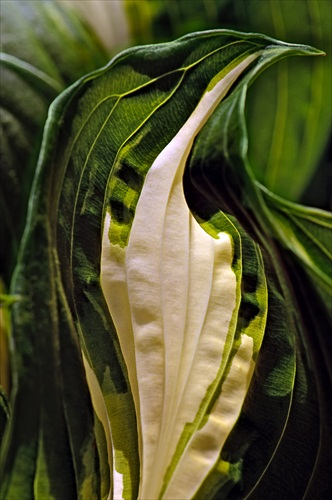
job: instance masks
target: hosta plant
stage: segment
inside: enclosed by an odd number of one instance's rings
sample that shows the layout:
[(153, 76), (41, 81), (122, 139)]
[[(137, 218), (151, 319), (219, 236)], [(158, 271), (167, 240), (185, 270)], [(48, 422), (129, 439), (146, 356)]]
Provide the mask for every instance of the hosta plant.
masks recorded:
[(287, 56), (318, 55), (322, 52), (311, 47), (284, 43), (263, 35), (221, 30), (194, 33), (169, 43), (131, 48), (119, 54), (106, 66), (79, 79), (55, 100), (50, 108), (29, 203), (28, 216), (10, 292), (15, 297), (12, 309), (12, 344), (14, 379), (11, 417), (7, 425), (2, 447), (2, 499), (120, 498), (149, 500), (158, 499), (326, 498), (330, 490), (329, 471), (331, 432), (330, 366), (331, 344), (331, 215), (321, 210), (303, 207), (279, 198), (255, 180), (247, 157), (248, 143), (245, 121), (245, 104), (248, 87), (265, 68)]

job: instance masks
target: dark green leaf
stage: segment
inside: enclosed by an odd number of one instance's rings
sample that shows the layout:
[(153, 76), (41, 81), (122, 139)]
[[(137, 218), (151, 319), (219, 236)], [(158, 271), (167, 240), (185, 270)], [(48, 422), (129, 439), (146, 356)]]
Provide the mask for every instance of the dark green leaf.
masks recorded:
[(0, 259), (0, 271), (8, 284), (16, 261), (19, 245), (25, 222), (29, 194), (41, 142), (42, 132), (50, 103), (65, 87), (84, 74), (106, 63), (107, 57), (94, 37), (70, 8), (52, 1), (19, 1), (2, 1), (1, 8), (1, 88), (0, 92), (1, 104), (0, 112), (1, 156), (1, 173), (0, 206), (2, 217), (0, 229), (1, 244)]

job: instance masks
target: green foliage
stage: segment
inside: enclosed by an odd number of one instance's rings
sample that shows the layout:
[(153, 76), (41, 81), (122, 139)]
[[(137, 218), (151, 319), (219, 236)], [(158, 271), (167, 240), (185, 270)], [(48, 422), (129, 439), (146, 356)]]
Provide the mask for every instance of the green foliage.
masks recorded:
[(56, 96), (81, 76), (107, 62), (107, 56), (94, 35), (68, 6), (48, 1), (19, 1), (2, 1), (1, 8), (1, 88), (0, 92), (1, 108), (1, 172), (0, 205), (2, 217), (0, 231), (0, 237), (2, 242), (0, 251), (1, 273), (8, 284), (15, 265), (25, 222), (27, 205), (41, 143), (42, 134), (49, 106)]
[[(298, 199), (315, 168), (325, 146), (330, 114), (316, 95), (326, 86), (328, 72), (322, 61), (299, 67), (281, 60), (289, 56), (320, 56), (322, 52), (309, 46), (282, 42), (265, 35), (220, 29), (193, 33), (171, 42), (131, 48), (118, 54), (104, 67), (105, 55), (95, 38), (71, 10), (53, 2), (6, 2), (3, 20), (4, 31), (2, 123), (4, 180), (1, 197), (5, 223), (1, 228), (6, 241), (3, 272), (8, 284), (15, 264), (9, 292), (1, 295), (2, 302), (11, 312), (10, 341), (13, 383), (10, 408), (3, 393), (0, 400), (1, 462), (1, 499), (121, 498), (126, 499), (327, 498), (331, 490), (329, 470), (331, 431), (331, 214), (319, 209), (304, 207), (279, 196)], [(256, 32), (261, 21), (268, 31), (282, 17), (275, 4), (264, 2), (256, 17), (251, 16), (257, 2), (153, 2), (126, 2), (129, 17), (137, 19), (134, 36), (169, 39), (171, 34), (200, 29), (200, 23), (222, 22), (226, 11), (232, 22)], [(301, 2), (300, 16), (323, 16), (326, 8), (319, 2)], [(289, 182), (298, 178), (297, 164), (302, 138), (306, 137), (301, 182)], [(326, 32), (323, 20), (308, 35)], [(271, 101), (275, 80), (278, 84), (278, 100)], [(291, 60), (325, 61), (322, 57), (295, 58)], [(276, 148), (276, 143), (288, 140), (288, 147)], [(295, 2), (288, 2), (290, 16)], [(306, 102), (309, 87), (313, 99)], [(20, 214), (13, 208), (19, 202)]]

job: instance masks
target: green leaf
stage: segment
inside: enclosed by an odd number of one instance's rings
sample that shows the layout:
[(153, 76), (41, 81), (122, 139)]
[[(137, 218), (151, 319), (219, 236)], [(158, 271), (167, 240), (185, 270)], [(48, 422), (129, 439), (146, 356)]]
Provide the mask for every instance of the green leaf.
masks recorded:
[(278, 195), (298, 202), (302, 198), (307, 199), (312, 187), (310, 183), (315, 174), (323, 180), (319, 190), (311, 195), (314, 204), (323, 208), (330, 208), (329, 194), (325, 186), (329, 179), (329, 170), (325, 163), (324, 154), (329, 142), (331, 131), (331, 61), (332, 47), (330, 23), (332, 14), (331, 3), (325, 0), (270, 0), (266, 1), (256, 0), (193, 0), (189, 1), (173, 0), (144, 0), (138, 1), (126, 0), (125, 4), (129, 27), (133, 40), (137, 43), (149, 43), (153, 41), (165, 41), (192, 31), (222, 27), (254, 32), (262, 32), (278, 39), (309, 44), (326, 51), (326, 58), (286, 60), (266, 71), (249, 92), (247, 109), (248, 132), (250, 145), (249, 156), (254, 173), (261, 183)]
[(325, 304), (327, 311), (332, 317), (332, 274), (331, 270), (332, 248), (332, 240), (331, 236), (332, 224), (332, 214), (318, 209), (304, 207), (284, 200), (273, 194), (261, 186), (259, 186), (263, 193), (270, 211), (270, 217), (273, 221), (278, 238), (285, 248), (291, 251), (294, 256), (299, 260), (313, 285), (317, 290), (322, 300)]
[(38, 1), (20, 0), (18, 1), (4, 1), (2, 7), (1, 28), (2, 32), (1, 41), (1, 51), (17, 58), (43, 72), (63, 87), (71, 83), (84, 74), (105, 63), (105, 55), (96, 37), (72, 8), (67, 4), (46, 0)]
[[(261, 35), (218, 30), (190, 35), (171, 43), (130, 49), (116, 56), (109, 65), (82, 78), (59, 96), (50, 109), (19, 260), (11, 292), (24, 298), (13, 306), (13, 342), (15, 361), (15, 388), (12, 419), (5, 437), (3, 496), (53, 498), (107, 496), (105, 481), (109, 466), (111, 495), (122, 498), (190, 498), (211, 487), (235, 486), (242, 478), (241, 467), (253, 457), (251, 432), (244, 432), (247, 445), (233, 461), (234, 447), (225, 458), (222, 454), (228, 440), (237, 435), (235, 423), (252, 411), (251, 397), (246, 397), (254, 382), (263, 393), (256, 396), (265, 417), (272, 421), (269, 403), (283, 409), (272, 427), (273, 437), (256, 473), (247, 480), (243, 491), (250, 491), (272, 463), (287, 425), (293, 402), (296, 374), (295, 319), (287, 308), (292, 296), (282, 278), (279, 252), (263, 198), (247, 170), (243, 104), (248, 83), (267, 66), (286, 55), (320, 54), (310, 47), (286, 44)], [(263, 366), (266, 376), (261, 383), (257, 366)], [(223, 180), (220, 176), (220, 161), (227, 171)], [(20, 418), (25, 408), (32, 408), (25, 419)], [(85, 377), (90, 390), (94, 414), (88, 394)], [(262, 426), (259, 413), (253, 421)], [(266, 443), (255, 443), (260, 451)], [(210, 486), (204, 481), (211, 474)]]
[[(318, 47), (326, 52), (326, 57), (321, 58), (286, 60), (279, 65), (272, 67), (253, 87), (248, 96), (248, 132), (250, 144), (249, 157), (256, 178), (269, 189), (275, 193), (290, 200), (299, 201), (309, 187), (311, 180), (317, 170), (323, 167), (324, 154), (329, 142), (331, 133), (331, 94), (330, 90), (332, 83), (330, 70), (332, 42), (330, 29), (331, 5), (323, 0), (311, 0), (304, 2), (281, 0), (261, 3), (255, 0), (250, 2), (242, 2), (250, 29), (264, 32), (277, 38), (293, 42), (298, 41)], [(315, 198), (315, 203), (329, 209), (328, 198), (322, 201), (322, 192), (317, 192)]]
[(1, 112), (0, 117), (2, 154), (1, 159), (1, 172), (0, 205), (2, 217), (0, 232), (2, 244), (0, 257), (1, 263), (0, 271), (8, 284), (17, 259), (18, 249), (25, 222), (29, 194), (41, 142), (42, 132), (50, 103), (65, 87), (84, 74), (107, 62), (107, 58), (96, 39), (69, 7), (52, 1), (19, 1), (2, 1), (1, 10), (1, 52), (0, 57), (1, 79)]
[[(11, 360), (14, 372), (12, 393), (13, 403), (13, 415), (7, 426), (2, 444), (1, 497), (6, 498), (58, 498), (70, 495), (79, 498), (91, 499), (100, 488), (99, 481), (99, 458), (95, 443), (93, 414), (82, 365), (80, 350), (66, 306), (57, 297), (53, 265), (47, 266), (49, 255), (47, 240), (37, 237), (36, 262), (32, 259), (20, 264), (16, 286), (22, 298), (12, 306), (13, 326), (13, 345), (15, 357)], [(43, 300), (46, 307), (39, 307)]]
[[(247, 156), (248, 141), (244, 116), (247, 89), (265, 64), (269, 64), (269, 53), (243, 80), (230, 96), (221, 103), (195, 141), (185, 176), (186, 195), (190, 206), (204, 219), (219, 209), (236, 218), (247, 233), (258, 243), (262, 251), (269, 292), (267, 327), (253, 380), (239, 420), (225, 447), (215, 468), (202, 488), (203, 496), (208, 492), (213, 495), (217, 491), (217, 498), (227, 498), (229, 483), (217, 474), (218, 470), (227, 470), (225, 463), (241, 466), (243, 474), (234, 491), (235, 498), (279, 498), (280, 495), (301, 498), (305, 495), (326, 495), (330, 487), (330, 480), (325, 464), (329, 455), (329, 446), (325, 443), (328, 435), (330, 440), (330, 418), (331, 404), (328, 394), (331, 388), (331, 371), (330, 367), (331, 339), (330, 331), (331, 321), (331, 214), (319, 210), (305, 208), (283, 200), (269, 192), (255, 181)], [(209, 200), (210, 208), (206, 215), (203, 202), (197, 202), (202, 196)], [(310, 435), (305, 444), (301, 442), (303, 434)], [(297, 465), (296, 473), (292, 465), (296, 459)]]

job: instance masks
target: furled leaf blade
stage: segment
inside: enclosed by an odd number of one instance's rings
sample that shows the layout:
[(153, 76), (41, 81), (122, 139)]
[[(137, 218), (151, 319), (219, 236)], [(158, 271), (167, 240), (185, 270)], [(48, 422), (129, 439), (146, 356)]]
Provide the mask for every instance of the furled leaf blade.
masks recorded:
[[(248, 143), (244, 118), (244, 109), (247, 87), (255, 77), (257, 67), (244, 79), (231, 95), (223, 102), (197, 138), (188, 165), (187, 178), (193, 192), (209, 198), (220, 209), (235, 216), (245, 230), (262, 247), (269, 286), (269, 319), (276, 329), (280, 325), (279, 337), (287, 342), (279, 347), (281, 358), (277, 360), (273, 376), (262, 377), (262, 390), (258, 400), (262, 407), (257, 413), (256, 418), (261, 414), (270, 423), (267, 427), (278, 440), (262, 448), (252, 445), (257, 436), (250, 436), (250, 426), (241, 430), (247, 433), (249, 447), (242, 450), (243, 456), (235, 454), (231, 462), (242, 460), (245, 482), (236, 486), (234, 492), (239, 491), (239, 498), (249, 493), (253, 487), (252, 495), (271, 495), (271, 487), (283, 474), (280, 468), (286, 462), (284, 454), (287, 449), (287, 461), (291, 455), (291, 449), (287, 444), (288, 440), (299, 439), (298, 430), (295, 423), (299, 415), (306, 415), (309, 422), (303, 422), (304, 428), (315, 427), (314, 433), (310, 437), (310, 452), (304, 449), (300, 456), (304, 466), (298, 473), (296, 490), (301, 498), (307, 491), (312, 491), (320, 480), (325, 484), (329, 483), (323, 463), (328, 451), (324, 443), (324, 433), (329, 424), (325, 385), (330, 386), (330, 377), (325, 378), (319, 371), (328, 374), (328, 356), (330, 341), (326, 331), (330, 322), (325, 313), (315, 316), (313, 304), (319, 299), (310, 287), (310, 294), (314, 293), (311, 306), (302, 301), (302, 288), (299, 294), (296, 286), (301, 286), (298, 275), (295, 282), (291, 268), (292, 262), (279, 246), (290, 249), (292, 245), (287, 239), (286, 232), (278, 231), (278, 225), (270, 211), (272, 202), (266, 204), (262, 193), (255, 181), (247, 157)], [(310, 209), (300, 209), (290, 203), (289, 210), (294, 212), (287, 222), (296, 235), (293, 251), (296, 255), (296, 241), (307, 241), (311, 237), (311, 258), (326, 274), (332, 263), (324, 245), (328, 238), (327, 231), (314, 229), (311, 234), (308, 227), (301, 233), (294, 217), (310, 213)], [(286, 395), (286, 413), (274, 422), (270, 420), (268, 407), (264, 407), (263, 391), (271, 391), (270, 383), (274, 380), (281, 397)], [(256, 479), (252, 471), (251, 453), (265, 453), (265, 466)], [(268, 351), (273, 344), (268, 325), (263, 345)], [(315, 222), (318, 227), (323, 219), (326, 225), (330, 217), (322, 212)], [(287, 202), (273, 203), (274, 208), (286, 210)], [(282, 325), (278, 317), (283, 308), (286, 319)], [(321, 359), (324, 367), (320, 371), (316, 366), (317, 359)], [(314, 414), (320, 412), (321, 422), (317, 425)], [(227, 444), (231, 447), (232, 440), (236, 435), (236, 427)], [(307, 321), (306, 308), (311, 310), (311, 320)], [(282, 358), (287, 352), (286, 344), (290, 347), (290, 357)], [(283, 494), (288, 491), (287, 480), (280, 487), (285, 489)], [(262, 67), (270, 61), (262, 55)], [(239, 430), (246, 420), (239, 419)], [(264, 358), (262, 349), (258, 362)], [(229, 460), (228, 452), (222, 459)], [(274, 295), (280, 303), (273, 302)], [(250, 481), (257, 481), (255, 487)], [(250, 407), (249, 392), (247, 403)], [(257, 464), (257, 454), (253, 463)], [(196, 194), (190, 194), (194, 200)], [(277, 423), (279, 430), (273, 427)], [(247, 408), (245, 402), (243, 412)]]
[[(191, 99), (191, 111), (218, 68), (217, 60), (223, 61), (225, 66), (243, 53), (248, 56), (256, 48), (260, 38), (246, 39), (237, 44), (233, 33), (225, 33), (224, 44), (234, 45), (234, 50), (222, 56), (218, 37), (202, 34), (200, 46), (194, 36), (173, 44), (173, 57), (164, 58), (171, 51), (169, 46), (129, 50), (116, 58), (110, 68), (96, 74), (94, 82), (89, 76), (85, 84), (85, 94), (80, 90), (79, 112), (72, 124), (72, 139), (63, 151), (59, 150), (60, 157), (64, 158), (67, 171), (61, 174), (78, 178), (70, 183), (64, 181), (60, 201), (62, 209), (58, 230), (58, 249), (64, 279), (67, 271), (73, 272), (73, 277), (64, 281), (71, 308), (77, 315), (86, 350), (107, 399), (107, 386), (103, 385), (103, 374), (108, 364), (107, 357), (112, 357), (111, 379), (120, 398), (121, 392), (126, 391), (126, 373), (111, 322), (99, 289), (99, 263), (100, 255), (99, 230), (104, 211), (103, 203), (110, 202), (112, 216), (117, 223), (114, 229), (114, 236), (121, 246), (127, 243), (127, 231), (137, 199), (135, 192), (140, 186), (152, 161), (172, 137), (189, 115), (190, 109), (186, 110), (183, 103)], [(100, 344), (100, 354), (94, 341), (97, 323), (105, 325), (109, 322), (115, 347), (114, 354), (105, 350), (106, 337)], [(107, 408), (113, 425), (113, 440), (123, 436), (121, 428), (124, 424), (123, 420), (117, 424), (112, 416), (111, 406)], [(135, 104), (137, 108), (132, 120), (116, 130), (112, 123), (118, 123)], [(111, 189), (105, 200), (103, 190), (108, 180), (110, 166), (112, 166)], [(124, 193), (131, 194), (133, 207), (124, 205), (121, 197)], [(171, 99), (174, 95), (180, 104), (178, 116), (174, 115)], [(89, 133), (86, 122), (97, 130), (96, 137)], [(106, 83), (107, 99), (100, 99), (99, 88), (104, 92)], [(103, 161), (105, 146), (109, 152), (106, 165)], [(172, 128), (162, 129), (160, 123), (172, 124)], [(121, 372), (114, 363), (114, 359), (119, 359)], [(113, 79), (108, 79), (107, 71), (112, 71)], [(66, 144), (59, 135), (58, 144)], [(132, 75), (127, 81), (123, 76), (127, 74)], [(115, 374), (124, 372), (124, 379)], [(134, 171), (139, 165), (141, 169), (134, 175)], [(165, 61), (166, 67), (160, 65), (160, 60)], [(108, 138), (111, 133), (113, 141), (109, 143)], [(117, 470), (123, 471), (118, 461)], [(70, 120), (72, 115), (68, 108), (68, 115)], [(128, 412), (131, 403), (127, 400)], [(204, 78), (199, 80), (196, 73)], [(71, 202), (75, 199), (74, 210)], [(136, 440), (133, 435), (132, 446)], [(73, 191), (79, 185), (79, 191)], [(74, 284), (74, 296), (71, 288)], [(70, 106), (77, 107), (68, 101)], [(125, 185), (128, 181), (130, 189)], [(119, 458), (115, 455), (115, 463)]]
[[(274, 294), (285, 304), (292, 298), (281, 276), (279, 249), (262, 195), (253, 181), (246, 158), (246, 139), (244, 127), (244, 106), (246, 86), (263, 68), (282, 57), (293, 54), (318, 53), (308, 47), (292, 46), (261, 36), (221, 30), (194, 34), (169, 44), (137, 48), (123, 52), (107, 66), (79, 80), (52, 104), (45, 134), (21, 254), (12, 292), (24, 297), (14, 308), (13, 322), (17, 377), (13, 420), (7, 435), (14, 432), (18, 440), (4, 443), (6, 495), (23, 476), (29, 488), (55, 497), (87, 495), (100, 490), (97, 455), (89, 455), (97, 431), (99, 456), (105, 459), (105, 447), (111, 476), (109, 484), (115, 497), (131, 498), (146, 497), (182, 498), (189, 492), (193, 497), (204, 484), (205, 476), (213, 469), (215, 490), (224, 480), (228, 487), (238, 483), (246, 449), (241, 448), (239, 456), (220, 456), (221, 450), (246, 404), (246, 395), (260, 351), (268, 309)], [(172, 335), (178, 333), (170, 314), (162, 318), (163, 310), (181, 309), (172, 297), (177, 277), (187, 265), (181, 251), (177, 251), (177, 206), (199, 237), (213, 247), (212, 278), (206, 316), (225, 319), (219, 331), (214, 321), (204, 323), (190, 363), (184, 340), (178, 364), (172, 360)], [(293, 397), (295, 370), (295, 322), (292, 309), (283, 319), (280, 335), (275, 335), (278, 348), (276, 364), (258, 387), (283, 404), (283, 415), (275, 423), (273, 441), (264, 455), (257, 479), (260, 484), (267, 464), (272, 463), (288, 420)], [(77, 408), (70, 407), (70, 399), (78, 397), (63, 385), (65, 374), (86, 396), (89, 417), (79, 430), (73, 429)], [(97, 390), (104, 413), (95, 410), (104, 432), (98, 432), (86, 391), (85, 375), (90, 388)], [(35, 401), (33, 421), (21, 422), (17, 410)], [(63, 484), (53, 484), (63, 459), (68, 466)], [(192, 279), (189, 303), (197, 303), (200, 290)], [(76, 369), (67, 368), (65, 348), (75, 356)], [(51, 415), (57, 421), (58, 441), (50, 429)], [(143, 327), (158, 323), (158, 337)], [(176, 367), (181, 392), (172, 378), (172, 366)], [(25, 443), (32, 454), (20, 462)], [(118, 279), (107, 284), (107, 274), (115, 271)], [(227, 426), (220, 419), (223, 408), (227, 408)], [(157, 265), (163, 271), (149, 274), (149, 266)], [(170, 321), (169, 335), (164, 336), (162, 326)], [(54, 388), (54, 400), (47, 402), (49, 388)], [(186, 164), (185, 184), (186, 202), (181, 179)], [(270, 417), (264, 397), (257, 399)], [(179, 268), (169, 265), (173, 253)], [(253, 487), (254, 478), (248, 478), (246, 489)], [(149, 232), (146, 219), (156, 222)], [(194, 369), (195, 361), (207, 378)], [(214, 111), (215, 119), (202, 126)], [(216, 106), (228, 93), (228, 97), (216, 111)], [(168, 408), (168, 403), (176, 412), (177, 420)], [(121, 314), (116, 312), (118, 296)], [(214, 428), (221, 437), (214, 440)], [(198, 136), (187, 164), (194, 139)], [(27, 470), (20, 473), (21, 462)]]

